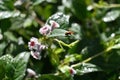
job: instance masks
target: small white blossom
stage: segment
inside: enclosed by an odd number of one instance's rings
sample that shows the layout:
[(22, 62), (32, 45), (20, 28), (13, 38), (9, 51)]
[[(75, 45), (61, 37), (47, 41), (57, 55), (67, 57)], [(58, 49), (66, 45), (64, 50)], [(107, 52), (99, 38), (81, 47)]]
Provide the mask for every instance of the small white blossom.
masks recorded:
[(37, 49), (37, 46), (41, 44), (39, 43), (37, 38), (33, 37), (30, 39), (30, 42), (28, 42), (28, 46), (30, 50), (35, 49)]

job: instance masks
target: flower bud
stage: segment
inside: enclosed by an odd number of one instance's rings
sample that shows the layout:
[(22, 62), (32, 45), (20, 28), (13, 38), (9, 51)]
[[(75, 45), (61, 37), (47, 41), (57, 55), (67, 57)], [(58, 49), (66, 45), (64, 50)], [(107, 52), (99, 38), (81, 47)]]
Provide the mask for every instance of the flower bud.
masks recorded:
[(36, 75), (35, 71), (31, 70), (33, 69), (28, 68), (27, 71), (28, 75), (27, 73), (27, 77), (35, 77)]
[(31, 54), (33, 58), (40, 60), (41, 59), (40, 52), (36, 51), (31, 51)]

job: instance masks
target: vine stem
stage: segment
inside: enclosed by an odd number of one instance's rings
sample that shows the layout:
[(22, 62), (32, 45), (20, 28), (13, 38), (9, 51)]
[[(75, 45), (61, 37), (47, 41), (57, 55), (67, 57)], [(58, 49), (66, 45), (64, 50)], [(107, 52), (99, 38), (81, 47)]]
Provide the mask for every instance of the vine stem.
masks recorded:
[(111, 48), (109, 48), (99, 53), (88, 58), (79, 63), (71, 65), (71, 67), (75, 67), (81, 65), (81, 63), (86, 63), (95, 58), (111, 50)]
[(115, 8), (120, 7), (120, 4), (115, 4), (105, 5), (101, 6), (97, 4), (94, 4), (93, 7), (98, 8)]

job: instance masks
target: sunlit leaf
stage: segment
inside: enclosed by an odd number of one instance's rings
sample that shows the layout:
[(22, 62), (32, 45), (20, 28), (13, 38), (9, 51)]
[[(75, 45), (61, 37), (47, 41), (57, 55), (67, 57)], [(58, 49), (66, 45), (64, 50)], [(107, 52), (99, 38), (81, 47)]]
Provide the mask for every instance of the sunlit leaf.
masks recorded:
[(65, 34), (67, 31), (63, 29), (54, 29), (51, 33), (51, 34), (47, 36), (49, 37), (56, 37), (63, 36), (67, 36)]
[(50, 21), (51, 20), (56, 21), (60, 26), (60, 28), (67, 28), (69, 23), (69, 16), (64, 14), (60, 12), (59, 12), (55, 14), (54, 14), (50, 17), (48, 19), (46, 23), (48, 23), (49, 25)]
[(101, 69), (97, 66), (93, 64), (89, 63), (81, 63), (81, 65), (77, 66), (76, 69), (78, 75), (83, 75), (83, 74), (92, 72), (101, 71)]
[(109, 12), (104, 16), (106, 17), (103, 17), (103, 21), (106, 22), (110, 22), (116, 20), (120, 15), (120, 11), (118, 10), (113, 10)]
[(115, 44), (117, 45), (112, 46), (111, 49), (120, 49), (120, 44)]
[(12, 79), (12, 74), (13, 76), (14, 71), (12, 63), (13, 58), (11, 58), (13, 57), (9, 55), (5, 55), (1, 57), (0, 58), (0, 75), (1, 73), (0, 78), (2, 80), (6, 79), (5, 76), (6, 76), (10, 79)]
[(0, 13), (0, 20), (3, 19), (4, 19), (8, 18), (13, 17), (13, 18), (19, 16), (20, 14), (20, 12), (18, 11), (12, 11), (14, 12), (10, 11), (3, 11), (1, 12)]

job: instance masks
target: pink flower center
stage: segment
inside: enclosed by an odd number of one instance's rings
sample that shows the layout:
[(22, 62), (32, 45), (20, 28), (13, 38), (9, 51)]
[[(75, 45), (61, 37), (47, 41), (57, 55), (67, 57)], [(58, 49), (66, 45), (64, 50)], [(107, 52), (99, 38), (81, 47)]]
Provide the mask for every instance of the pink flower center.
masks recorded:
[(35, 42), (33, 41), (31, 41), (30, 46), (34, 46), (35, 44)]

